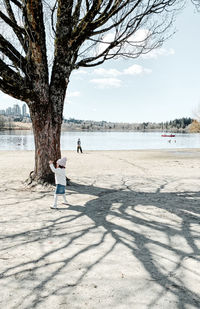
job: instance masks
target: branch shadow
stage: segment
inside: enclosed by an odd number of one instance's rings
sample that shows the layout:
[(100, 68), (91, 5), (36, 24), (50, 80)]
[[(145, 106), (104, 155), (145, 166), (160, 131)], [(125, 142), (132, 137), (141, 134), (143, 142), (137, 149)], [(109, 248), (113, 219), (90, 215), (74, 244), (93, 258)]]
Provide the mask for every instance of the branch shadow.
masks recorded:
[[(199, 277), (198, 269), (190, 269), (185, 262), (188, 258), (199, 265), (200, 259), (200, 250), (199, 246), (200, 236), (199, 230), (195, 231), (195, 226), (199, 224), (200, 208), (199, 202), (200, 192), (163, 192), (164, 185), (160, 186), (155, 192), (137, 192), (125, 185), (118, 189), (71, 183), (70, 194), (86, 194), (94, 197), (83, 205), (72, 205), (66, 209), (60, 209), (55, 218), (46, 220), (45, 226), (19, 233), (1, 236), (1, 241), (15, 244), (4, 246), (3, 250), (17, 249), (38, 244), (45, 249), (43, 253), (34, 258), (29, 256), (27, 260), (4, 268), (0, 276), (1, 281), (10, 283), (9, 279), (18, 278), (18, 284), (22, 287), (28, 285), (25, 296), (18, 300), (17, 307), (22, 308), (36, 308), (43, 304), (51, 295), (69, 297), (73, 290), (77, 288), (94, 268), (99, 265), (121, 245), (127, 250), (131, 256), (141, 264), (148, 276), (147, 284), (155, 283), (159, 288), (159, 292), (150, 299), (147, 308), (155, 308), (161, 299), (169, 293), (175, 298), (177, 308), (186, 309), (189, 305), (195, 308), (200, 308), (200, 294), (192, 290), (179, 273), (185, 271)], [(73, 263), (79, 265), (74, 274), (64, 282), (58, 282), (61, 275), (66, 274)], [(84, 255), (88, 256), (89, 252), (93, 258), (83, 265), (79, 262)], [(53, 245), (47, 248), (45, 245), (47, 241), (52, 241)], [(68, 230), (69, 223), (74, 225), (75, 229)], [(92, 235), (98, 232), (99, 237), (93, 238)], [(107, 237), (112, 238), (111, 242), (107, 244)], [(174, 239), (180, 239), (182, 243), (175, 242)], [(99, 254), (92, 255), (95, 249)], [(165, 263), (172, 266), (166, 268)], [(86, 224), (81, 223), (87, 218)], [(16, 305), (9, 306), (14, 309)], [(171, 259), (170, 254), (175, 258)]]

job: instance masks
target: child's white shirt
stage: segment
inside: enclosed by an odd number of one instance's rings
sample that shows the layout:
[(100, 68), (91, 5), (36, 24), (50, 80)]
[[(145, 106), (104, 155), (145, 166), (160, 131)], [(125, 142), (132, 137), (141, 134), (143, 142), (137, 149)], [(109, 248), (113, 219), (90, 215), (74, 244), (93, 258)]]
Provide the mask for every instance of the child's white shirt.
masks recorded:
[(59, 168), (55, 168), (53, 164), (50, 164), (50, 167), (53, 173), (55, 173), (55, 183), (58, 184), (66, 186), (66, 180), (65, 169), (63, 168), (64, 169)]

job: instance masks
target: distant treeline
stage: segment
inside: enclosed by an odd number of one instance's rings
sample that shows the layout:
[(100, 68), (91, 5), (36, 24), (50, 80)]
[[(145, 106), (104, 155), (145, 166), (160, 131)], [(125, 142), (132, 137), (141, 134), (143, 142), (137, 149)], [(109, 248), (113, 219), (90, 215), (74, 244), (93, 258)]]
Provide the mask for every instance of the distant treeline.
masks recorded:
[[(72, 118), (64, 119), (62, 129), (68, 131), (155, 131), (176, 132), (174, 133), (181, 132), (200, 132), (200, 122), (191, 118), (185, 118), (175, 119), (170, 121), (157, 123), (152, 122), (134, 123), (123, 123), (102, 121), (84, 120), (80, 120)], [(0, 115), (0, 128), (1, 130), (9, 128), (10, 129), (14, 129), (16, 126), (16, 124), (20, 124), (20, 122), (14, 122), (9, 118)]]
[(185, 118), (175, 119), (171, 121), (156, 123), (151, 122), (135, 123), (119, 123), (103, 121), (81, 120), (70, 118), (64, 120), (63, 129), (66, 130), (77, 130), (100, 131), (154, 131), (164, 131), (169, 132), (167, 131), (180, 132), (185, 132), (189, 131), (189, 128), (191, 124), (195, 121), (191, 118)]
[(170, 127), (174, 127), (178, 129), (184, 129), (188, 126), (193, 122), (193, 119), (189, 118), (179, 118), (181, 119), (176, 119), (172, 121), (166, 122), (165, 125)]

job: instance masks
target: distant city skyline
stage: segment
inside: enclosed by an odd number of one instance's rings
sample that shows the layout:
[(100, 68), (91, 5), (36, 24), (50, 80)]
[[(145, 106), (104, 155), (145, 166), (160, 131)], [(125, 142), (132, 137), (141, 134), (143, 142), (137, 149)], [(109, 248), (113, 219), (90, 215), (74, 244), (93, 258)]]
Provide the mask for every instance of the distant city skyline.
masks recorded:
[[(72, 118), (85, 120), (138, 123), (145, 122), (166, 122), (177, 118), (188, 117), (195, 118), (194, 112), (200, 104), (199, 76), (200, 68), (200, 62), (199, 58), (200, 50), (199, 32), (200, 26), (200, 15), (189, 1), (186, 7), (178, 16), (174, 25), (177, 30), (175, 34), (159, 48), (137, 59), (127, 60), (121, 59), (109, 61), (100, 66), (88, 69), (80, 69), (73, 72), (70, 78), (70, 82), (66, 95), (64, 109), (64, 118)], [(0, 109), (4, 109), (17, 103), (22, 107), (23, 103), (10, 97), (0, 91)]]
[(5, 109), (1, 109), (0, 111), (0, 115), (6, 116), (10, 117), (8, 116), (21, 117), (19, 116), (26, 117), (30, 115), (27, 112), (27, 106), (24, 102), (20, 108), (20, 105), (18, 104), (13, 104), (13, 106), (10, 106)]

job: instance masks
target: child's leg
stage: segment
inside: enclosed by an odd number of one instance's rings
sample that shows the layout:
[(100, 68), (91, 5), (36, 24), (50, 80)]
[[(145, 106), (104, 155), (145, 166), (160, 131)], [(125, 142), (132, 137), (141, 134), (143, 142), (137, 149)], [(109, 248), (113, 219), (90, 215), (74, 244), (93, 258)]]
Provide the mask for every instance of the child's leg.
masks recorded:
[(65, 194), (61, 195), (63, 196), (64, 204), (67, 204), (67, 202)]
[(53, 207), (55, 207), (56, 209), (57, 205), (58, 195), (56, 194), (54, 194), (54, 203)]

